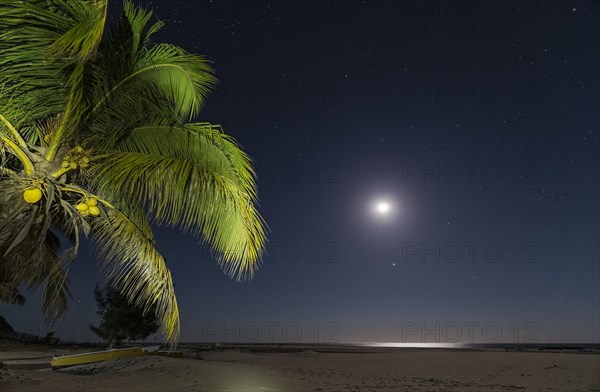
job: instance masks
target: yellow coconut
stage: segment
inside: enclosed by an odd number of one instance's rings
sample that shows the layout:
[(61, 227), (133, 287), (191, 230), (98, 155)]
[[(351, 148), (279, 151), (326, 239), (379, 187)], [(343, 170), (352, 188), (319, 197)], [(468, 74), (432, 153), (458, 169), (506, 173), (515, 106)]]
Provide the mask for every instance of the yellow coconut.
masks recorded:
[(72, 169), (76, 169), (77, 167), (77, 163), (75, 162), (71, 162), (70, 164), (70, 168)]
[(89, 198), (87, 201), (88, 206), (96, 206), (97, 204), (97, 199), (93, 198)]
[(89, 214), (93, 216), (98, 216), (100, 213), (100, 211), (98, 207), (96, 206), (90, 206), (89, 209)]
[(42, 196), (42, 192), (40, 188), (35, 188), (33, 189), (28, 189), (24, 191), (23, 196), (24, 200), (28, 203), (34, 204), (41, 200)]
[(78, 211), (81, 212), (87, 211), (89, 207), (88, 204), (84, 203), (80, 203), (75, 206)]
[(67, 168), (70, 167), (70, 162), (65, 160), (66, 161), (61, 162), (63, 163), (61, 164), (63, 168)]

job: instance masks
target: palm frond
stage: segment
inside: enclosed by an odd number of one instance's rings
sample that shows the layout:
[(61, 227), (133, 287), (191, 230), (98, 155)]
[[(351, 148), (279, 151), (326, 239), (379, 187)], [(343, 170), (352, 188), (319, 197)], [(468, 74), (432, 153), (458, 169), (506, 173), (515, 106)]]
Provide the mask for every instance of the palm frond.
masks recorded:
[[(169, 44), (159, 44), (146, 51), (128, 68), (109, 66), (113, 61), (123, 61), (114, 57), (114, 48), (108, 46), (100, 55), (100, 62), (90, 70), (95, 81), (92, 102), (87, 116), (94, 121), (91, 126), (98, 132), (106, 132), (106, 126), (116, 119), (138, 118), (148, 105), (162, 99), (162, 105), (169, 104), (182, 119), (190, 119), (199, 111), (216, 82), (213, 70), (203, 57), (186, 53), (183, 49)], [(111, 75), (105, 72), (106, 68), (122, 71)]]
[[(48, 322), (53, 322), (67, 310), (68, 283), (66, 278), (68, 267), (77, 255), (80, 233), (88, 234), (90, 229), (88, 223), (78, 212), (72, 203), (66, 201), (68, 195), (62, 195), (59, 184), (47, 184), (43, 200), (38, 204), (32, 205), (23, 200), (22, 193), (28, 182), (27, 177), (19, 174), (3, 174), (0, 190), (0, 259), (0, 282), (7, 287), (17, 287), (24, 284), (32, 288), (44, 286), (43, 310)], [(54, 228), (72, 240), (72, 247), (62, 246), (54, 232)]]
[(162, 28), (164, 22), (157, 21), (149, 27), (147, 29), (146, 27), (153, 14), (152, 12), (140, 7), (135, 6), (133, 2), (126, 0), (123, 6), (124, 16), (128, 24), (128, 27), (131, 33), (131, 53), (137, 53), (139, 49), (144, 47), (148, 43), (150, 36)]
[(81, 0), (56, 0), (51, 2), (44, 0), (30, 0), (25, 2), (17, 0), (3, 0), (0, 6), (0, 65), (3, 89), (0, 99), (2, 107), (9, 102), (12, 106), (20, 108), (23, 114), (14, 125), (24, 136), (29, 136), (37, 121), (64, 111), (70, 85), (66, 83), (72, 70), (68, 67), (76, 60), (89, 59), (100, 39), (104, 23), (106, 0), (85, 1)]
[(0, 302), (9, 304), (14, 305), (23, 305), (26, 301), (22, 294), (19, 292), (18, 288), (9, 282), (4, 282), (0, 274)]
[(31, 282), (33, 286), (45, 281), (42, 308), (47, 322), (52, 323), (59, 319), (66, 311), (68, 307), (68, 298), (69, 294), (68, 283), (68, 272), (70, 264), (73, 260), (76, 254), (76, 249), (71, 249), (63, 252), (61, 258), (60, 243), (58, 238), (52, 231), (48, 231), (47, 234), (45, 244), (47, 256), (43, 259), (45, 263), (44, 267), (40, 274)]
[(128, 200), (145, 205), (150, 216), (160, 223), (179, 227), (185, 231), (189, 231), (211, 244), (219, 258), (219, 262), (226, 273), (239, 279), (250, 278), (258, 266), (265, 239), (263, 222), (254, 206), (254, 199), (240, 184), (240, 178), (230, 179), (232, 167), (219, 165), (208, 159), (191, 160), (166, 154), (133, 152), (108, 153), (98, 162), (97, 171), (94, 175), (100, 190), (103, 194), (110, 194), (113, 200)]
[(148, 311), (152, 306), (156, 306), (156, 313), (161, 322), (166, 339), (172, 342), (177, 340), (179, 333), (179, 313), (170, 272), (167, 267), (165, 261), (155, 247), (154, 239), (148, 235), (117, 209), (109, 209), (103, 217), (94, 220), (93, 227), (94, 238), (102, 265), (110, 284), (127, 297), (130, 302), (135, 303)]
[(67, 1), (61, 2), (61, 11), (73, 20), (73, 25), (56, 39), (51, 46), (59, 55), (66, 55), (73, 63), (79, 63), (87, 61), (94, 53), (99, 43), (103, 33), (107, 10), (107, 0), (93, 0), (89, 1)]
[(161, 123), (156, 125), (151, 124), (135, 128), (110, 148), (120, 151), (138, 152), (167, 157), (176, 157), (188, 160), (199, 166), (219, 173), (235, 183), (244, 192), (253, 200), (257, 196), (256, 192), (255, 175), (250, 158), (239, 146), (233, 138), (225, 134), (220, 126), (207, 123), (195, 123), (178, 126), (165, 125)]

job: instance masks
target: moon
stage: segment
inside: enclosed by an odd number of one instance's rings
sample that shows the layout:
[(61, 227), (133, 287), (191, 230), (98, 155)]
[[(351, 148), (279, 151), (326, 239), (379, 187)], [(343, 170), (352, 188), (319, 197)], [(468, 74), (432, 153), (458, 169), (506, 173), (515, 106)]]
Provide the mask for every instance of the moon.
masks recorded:
[(391, 207), (389, 203), (385, 201), (381, 201), (377, 203), (376, 208), (377, 212), (380, 214), (384, 215), (388, 213), (390, 211)]
[(373, 214), (381, 218), (390, 217), (395, 211), (395, 207), (393, 202), (388, 198), (379, 198), (375, 200), (371, 206), (372, 210), (371, 210)]

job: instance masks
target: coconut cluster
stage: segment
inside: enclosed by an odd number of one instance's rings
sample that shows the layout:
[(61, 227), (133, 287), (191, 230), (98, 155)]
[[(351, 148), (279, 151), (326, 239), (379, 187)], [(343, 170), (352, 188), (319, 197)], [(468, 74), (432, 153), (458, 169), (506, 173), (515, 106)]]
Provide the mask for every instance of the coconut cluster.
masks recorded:
[(98, 205), (97, 199), (93, 198), (89, 198), (79, 203), (75, 206), (82, 216), (86, 217), (87, 216), (98, 216), (100, 213), (100, 209)]
[(82, 146), (77, 146), (70, 150), (69, 154), (65, 155), (61, 164), (63, 168), (67, 169), (71, 169), (73, 170), (78, 168), (78, 167), (83, 169), (89, 166), (90, 159), (86, 153)]
[[(84, 197), (80, 202), (75, 205), (75, 207), (80, 214), (84, 217), (91, 216), (99, 216), (101, 212), (100, 207), (96, 198), (92, 197)], [(41, 200), (43, 196), (43, 192), (40, 185), (37, 185), (27, 189), (23, 193), (23, 197), (26, 202), (31, 204), (35, 204)]]

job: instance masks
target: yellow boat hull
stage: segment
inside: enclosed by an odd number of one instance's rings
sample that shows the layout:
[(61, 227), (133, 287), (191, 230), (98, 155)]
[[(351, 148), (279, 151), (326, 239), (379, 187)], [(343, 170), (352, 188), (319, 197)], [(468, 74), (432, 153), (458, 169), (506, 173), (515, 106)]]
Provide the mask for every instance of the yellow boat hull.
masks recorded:
[(123, 358), (144, 355), (148, 354), (140, 347), (133, 347), (135, 348), (130, 348), (110, 350), (87, 353), (56, 357), (51, 360), (51, 366), (54, 368), (79, 365)]

